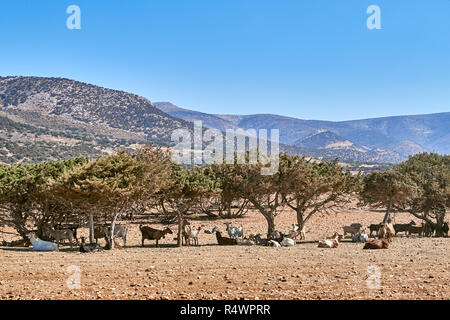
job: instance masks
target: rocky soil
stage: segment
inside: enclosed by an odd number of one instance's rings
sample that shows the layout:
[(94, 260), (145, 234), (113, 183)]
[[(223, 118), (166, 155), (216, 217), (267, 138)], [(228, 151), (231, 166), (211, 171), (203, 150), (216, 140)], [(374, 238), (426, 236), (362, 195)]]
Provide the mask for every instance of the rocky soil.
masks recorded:
[[(204, 233), (200, 235), (200, 247), (175, 248), (174, 235), (168, 235), (159, 248), (155, 248), (154, 242), (148, 243), (143, 249), (140, 245), (140, 235), (137, 223), (129, 223), (130, 229), (126, 248), (98, 253), (83, 254), (64, 245), (61, 252), (34, 252), (29, 248), (0, 247), (0, 299), (450, 299), (450, 260), (448, 252), (450, 238), (395, 237), (388, 250), (362, 251), (363, 245), (346, 241), (335, 249), (320, 249), (314, 241), (341, 230), (341, 226), (357, 221), (365, 225), (381, 222), (384, 213), (352, 208), (335, 214), (317, 217), (311, 221), (306, 241), (290, 248), (252, 247), (243, 246), (225, 247), (216, 245), (215, 237)], [(251, 211), (246, 218), (233, 220), (233, 224), (242, 224), (247, 234), (265, 231), (265, 222), (261, 215)], [(294, 214), (287, 212), (278, 216), (277, 225), (281, 231), (287, 231), (294, 220)], [(224, 232), (224, 220), (204, 221), (192, 219), (192, 224), (207, 228), (216, 225)], [(409, 222), (412, 218), (406, 214), (396, 214), (396, 223)], [(0, 241), (14, 239), (10, 233), (0, 233)], [(76, 281), (78, 270), (80, 277), (79, 289)], [(87, 230), (82, 229), (79, 234), (87, 234)]]

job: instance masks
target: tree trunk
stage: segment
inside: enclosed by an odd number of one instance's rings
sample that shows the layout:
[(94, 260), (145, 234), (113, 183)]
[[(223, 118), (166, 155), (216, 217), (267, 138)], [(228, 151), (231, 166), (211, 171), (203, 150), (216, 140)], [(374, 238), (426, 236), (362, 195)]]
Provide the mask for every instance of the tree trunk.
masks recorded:
[(178, 228), (177, 241), (177, 245), (178, 247), (182, 247), (182, 232), (183, 226), (182, 228), (183, 221), (183, 217), (181, 211), (179, 211), (177, 212), (178, 218)]
[(444, 220), (443, 217), (439, 217), (439, 215), (436, 219), (436, 224), (435, 229), (436, 237), (442, 237), (444, 236), (443, 227)]
[(112, 250), (114, 249), (115, 245), (114, 237), (115, 235), (115, 227), (116, 223), (119, 213), (116, 213), (113, 218), (110, 228), (109, 236), (107, 233), (107, 237), (109, 240), (109, 249)]
[(297, 223), (300, 230), (302, 230), (305, 222), (304, 219), (304, 214), (303, 210), (298, 209), (296, 210), (297, 216)]
[(268, 235), (272, 234), (275, 230), (275, 218), (273, 214), (269, 211), (263, 211), (265, 212), (261, 212), (265, 218), (268, 224)]
[(13, 212), (12, 216), (13, 220), (13, 223), (17, 232), (18, 232), (23, 239), (28, 239), (26, 235), (29, 233), (29, 232), (26, 227), (26, 222), (21, 212)]
[(94, 242), (94, 224), (93, 215), (91, 212), (89, 215), (89, 240), (92, 245)]
[(388, 204), (385, 216), (383, 220), (383, 225), (385, 225), (390, 218), (390, 213), (392, 206), (392, 198), (389, 199), (389, 204)]

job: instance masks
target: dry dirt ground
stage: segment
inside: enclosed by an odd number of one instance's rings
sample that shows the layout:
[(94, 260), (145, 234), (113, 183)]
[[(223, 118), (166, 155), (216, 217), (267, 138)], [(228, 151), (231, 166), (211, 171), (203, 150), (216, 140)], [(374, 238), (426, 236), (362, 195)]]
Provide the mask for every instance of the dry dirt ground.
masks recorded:
[[(174, 246), (173, 235), (168, 235), (159, 248), (155, 248), (154, 242), (147, 243), (145, 249), (140, 246), (139, 223), (129, 223), (130, 229), (126, 249), (83, 254), (64, 245), (61, 252), (34, 252), (29, 248), (14, 248), (0, 247), (0, 299), (450, 299), (449, 238), (395, 237), (388, 250), (362, 250), (363, 244), (344, 242), (336, 249), (321, 249), (314, 241), (331, 235), (345, 225), (356, 222), (366, 225), (381, 222), (384, 213), (352, 208), (334, 214), (315, 217), (309, 224), (311, 230), (307, 234), (307, 241), (288, 248), (235, 246), (231, 247), (217, 246), (215, 236), (202, 233), (199, 238), (200, 246), (179, 248)], [(260, 232), (264, 234), (266, 226), (263, 216), (251, 211), (245, 218), (234, 220), (232, 224), (242, 224), (246, 234)], [(279, 231), (287, 231), (294, 220), (294, 214), (285, 211), (276, 220)], [(193, 219), (192, 224), (208, 228), (216, 225), (225, 232), (223, 223), (229, 220), (202, 221)], [(395, 219), (397, 223), (408, 223), (412, 218), (407, 214), (397, 213)], [(77, 277), (77, 267), (80, 272), (80, 287), (70, 281)], [(12, 240), (11, 235), (0, 232), (0, 240)], [(87, 235), (87, 229), (81, 229), (78, 234)]]

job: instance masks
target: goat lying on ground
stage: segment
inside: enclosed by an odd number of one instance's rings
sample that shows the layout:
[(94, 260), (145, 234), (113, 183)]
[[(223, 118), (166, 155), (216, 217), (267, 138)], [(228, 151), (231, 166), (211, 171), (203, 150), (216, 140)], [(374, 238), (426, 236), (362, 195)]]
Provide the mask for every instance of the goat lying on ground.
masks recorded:
[(26, 235), (30, 240), (34, 251), (59, 251), (58, 245), (56, 243), (45, 241), (38, 239), (35, 237), (34, 233), (30, 233)]
[(217, 228), (216, 226), (213, 228), (212, 228), (204, 230), (204, 233), (209, 234), (214, 234), (216, 232)]
[(255, 237), (256, 244), (260, 245), (267, 246), (268, 244), (269, 239), (265, 239), (261, 238), (261, 234), (257, 234), (253, 237)]
[[(49, 237), (55, 240), (57, 244), (61, 244), (61, 241), (67, 239), (69, 240), (70, 246), (72, 249), (73, 245), (73, 237), (74, 239), (73, 231), (68, 229), (55, 230), (49, 229), (51, 228), (47, 228), (44, 230), (44, 234)], [(77, 246), (78, 244), (78, 239), (75, 238), (76, 242)]]
[(10, 247), (28, 247), (32, 244), (31, 243), (29, 239), (21, 239), (19, 240), (15, 240), (11, 242), (9, 242), (3, 241), (3, 246)]
[(239, 239), (237, 239), (237, 244), (240, 245), (254, 245), (256, 244), (255, 240), (254, 240), (250, 237), (247, 239), (245, 238), (241, 240)]
[(281, 247), (280, 243), (274, 240), (269, 240), (268, 243), (269, 246), (277, 247)]
[(225, 237), (222, 237), (221, 233), (218, 231), (216, 231), (216, 237), (219, 245), (237, 245), (237, 239), (233, 239)]
[(81, 244), (79, 250), (80, 252), (84, 253), (95, 252), (103, 250), (98, 244), (86, 244), (85, 239), (85, 237), (81, 237)]
[(231, 226), (231, 223), (227, 222), (223, 224), (227, 225), (226, 226), (226, 231), (227, 231), (230, 238), (232, 239), (243, 238), (244, 234), (242, 225), (235, 227)]
[(158, 243), (160, 239), (165, 237), (166, 234), (173, 234), (173, 232), (168, 228), (161, 230), (154, 229), (150, 227), (140, 225), (139, 228), (141, 232), (142, 236), (142, 246), (144, 246), (144, 241), (145, 239), (150, 240), (156, 240), (156, 247), (160, 246), (159, 245)]
[(380, 239), (375, 239), (371, 240), (364, 245), (363, 249), (388, 249), (390, 240), (390, 238), (384, 238)]
[(269, 240), (273, 240), (279, 243), (286, 237), (288, 237), (289, 236), (281, 232), (274, 230), (270, 235), (269, 233), (268, 238)]
[(339, 242), (343, 237), (344, 236), (337, 234), (339, 233), (335, 233), (333, 237), (330, 238), (332, 239), (324, 239), (319, 241), (318, 243), (318, 247), (323, 248), (337, 248), (339, 244)]
[(294, 246), (295, 245), (295, 241), (293, 239), (285, 237), (280, 243), (280, 245), (286, 247), (290, 246)]

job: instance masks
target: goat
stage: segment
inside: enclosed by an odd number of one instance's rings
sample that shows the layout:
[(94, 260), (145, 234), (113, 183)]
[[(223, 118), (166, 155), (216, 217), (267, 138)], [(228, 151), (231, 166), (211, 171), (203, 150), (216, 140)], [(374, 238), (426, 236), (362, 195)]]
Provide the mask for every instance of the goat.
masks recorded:
[(375, 232), (378, 237), (379, 230), (382, 226), (382, 224), (371, 224), (371, 225), (367, 227), (369, 228), (370, 232), (369, 236), (372, 236), (372, 232), (374, 232), (375, 230)]
[[(126, 225), (116, 225), (114, 229), (114, 238), (122, 238), (123, 242), (123, 247), (127, 246), (126, 245), (126, 243), (127, 233), (128, 229)], [(110, 228), (109, 226), (104, 228), (105, 239), (109, 242), (108, 239), (110, 238), (111, 234), (111, 226)]]
[(209, 234), (214, 234), (216, 232), (217, 228), (216, 226), (213, 228), (212, 228), (204, 230), (204, 233)]
[(417, 234), (422, 237), (425, 226), (423, 222), (420, 226), (414, 226), (410, 225), (408, 231), (408, 235)]
[(173, 232), (168, 228), (161, 230), (154, 229), (150, 227), (140, 225), (139, 228), (141, 232), (142, 236), (142, 247), (144, 247), (144, 241), (145, 239), (150, 240), (156, 240), (156, 247), (158, 247), (160, 243), (158, 243), (160, 239), (165, 237), (166, 234), (173, 234)]
[(289, 232), (288, 237), (294, 239), (295, 239), (299, 236), (300, 236), (300, 240), (305, 240), (306, 236), (306, 229), (304, 226), (301, 228), (296, 224), (292, 224), (292, 230)]
[[(66, 229), (57, 230), (53, 230), (50, 228), (46, 228), (44, 232), (45, 234), (46, 235), (52, 238), (57, 242), (55, 243), (61, 244), (62, 239), (63, 240), (68, 239), (70, 244), (70, 247), (73, 248), (73, 244), (72, 242), (74, 237), (73, 232), (72, 230)], [(78, 244), (78, 239), (75, 238), (76, 242), (77, 246)]]
[(201, 229), (201, 227), (199, 227), (196, 229), (192, 226), (190, 225), (188, 225), (184, 227), (184, 231), (183, 233), (187, 236), (185, 237), (186, 245), (190, 245), (191, 239), (193, 240), (194, 244), (198, 246), (198, 235)]
[(288, 237), (289, 236), (281, 232), (275, 230), (270, 234), (268, 235), (268, 239), (271, 240), (275, 240), (276, 242), (280, 242), (286, 237)]
[(237, 239), (233, 239), (225, 237), (222, 237), (221, 233), (218, 231), (216, 231), (216, 237), (219, 245), (237, 245)]
[(390, 240), (390, 238), (384, 238), (380, 239), (375, 239), (371, 240), (364, 245), (363, 249), (388, 249)]
[(396, 224), (392, 227), (394, 227), (395, 235), (400, 232), (405, 232), (406, 235), (409, 230), (409, 227), (412, 226), (416, 225), (414, 221), (412, 219), (411, 222), (407, 224)]
[(10, 247), (28, 247), (32, 244), (31, 243), (29, 239), (21, 239), (19, 240), (15, 240), (11, 242), (9, 242), (3, 241), (3, 246)]
[(352, 242), (367, 242), (369, 236), (368, 235), (365, 229), (361, 229), (360, 231), (352, 236)]
[(262, 239), (261, 237), (261, 234), (257, 234), (253, 237), (255, 237), (255, 240), (256, 244), (266, 246), (268, 245), (268, 241), (270, 240), (266, 239)]
[(34, 233), (31, 233), (27, 234), (28, 239), (29, 238), (32, 245), (34, 251), (59, 251), (58, 245), (55, 243), (41, 240), (36, 238)]
[(382, 225), (382, 226), (379, 231), (378, 236), (379, 239), (385, 238), (391, 240), (395, 233), (395, 230), (393, 224), (390, 222), (385, 223), (387, 224)]
[(235, 227), (231, 226), (231, 223), (227, 222), (223, 224), (227, 225), (226, 226), (226, 231), (227, 231), (230, 238), (232, 239), (243, 238), (244, 234), (243, 233), (243, 228), (241, 224), (239, 227)]
[[(98, 243), (98, 239), (104, 238), (107, 243), (109, 242), (108, 238), (110, 237), (110, 231), (111, 227), (109, 226), (98, 226), (94, 228), (94, 238), (96, 241), (96, 243)], [(124, 247), (126, 246), (126, 242), (127, 234), (128, 229), (126, 225), (116, 225), (114, 229), (114, 238), (122, 238)]]
[(286, 247), (290, 246), (294, 246), (295, 245), (295, 241), (293, 239), (285, 237), (280, 243), (280, 245)]
[(431, 237), (433, 234), (435, 230), (435, 229), (434, 225), (428, 222), (425, 222), (424, 232), (423, 230), (423, 232), (424, 236), (429, 237)]
[(444, 222), (443, 225), (442, 229), (445, 236), (448, 237), (449, 227), (449, 226), (448, 222)]
[(86, 244), (85, 239), (85, 237), (81, 237), (81, 244), (79, 250), (80, 252), (85, 253), (100, 251), (103, 249), (97, 244)]
[(344, 236), (337, 234), (339, 233), (335, 233), (333, 237), (326, 239), (320, 240), (318, 243), (318, 247), (321, 248), (337, 248), (339, 244), (339, 242), (343, 237)]
[(274, 240), (269, 240), (268, 243), (269, 246), (277, 247), (281, 247), (280, 243)]
[(247, 245), (252, 246), (250, 245), (255, 245), (256, 242), (250, 237), (247, 239), (245, 238), (241, 240), (237, 239), (237, 244), (240, 245)]
[(362, 225), (358, 223), (354, 223), (349, 226), (344, 226), (342, 227), (344, 232), (344, 238), (347, 233), (348, 233), (352, 236), (358, 232), (361, 229)]

